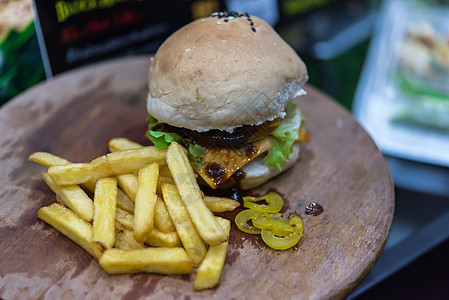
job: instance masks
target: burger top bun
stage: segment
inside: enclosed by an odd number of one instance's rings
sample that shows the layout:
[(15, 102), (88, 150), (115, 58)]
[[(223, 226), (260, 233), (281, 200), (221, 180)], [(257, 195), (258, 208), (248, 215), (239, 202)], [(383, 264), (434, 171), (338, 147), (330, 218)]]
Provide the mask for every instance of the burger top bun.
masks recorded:
[(219, 129), (231, 132), (236, 127), (253, 124), (257, 125), (269, 120), (285, 116), (286, 104), (302, 91), (302, 87), (308, 78), (305, 65), (292, 48), (263, 20), (256, 17), (238, 13), (215, 13), (208, 17), (197, 20), (183, 27), (170, 36), (160, 47), (151, 62), (149, 73), (149, 91), (147, 107), (150, 114), (160, 121), (178, 127), (182, 127), (198, 131), (206, 131), (212, 129)]

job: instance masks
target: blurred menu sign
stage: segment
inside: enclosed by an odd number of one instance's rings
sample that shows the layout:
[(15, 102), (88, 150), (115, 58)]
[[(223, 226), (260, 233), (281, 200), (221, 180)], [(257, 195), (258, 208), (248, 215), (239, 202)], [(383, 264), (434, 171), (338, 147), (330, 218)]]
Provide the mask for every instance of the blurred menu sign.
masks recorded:
[(219, 9), (218, 1), (204, 0), (200, 1), (158, 0), (60, 0), (56, 1), (33, 1), (36, 14), (36, 27), (47, 77), (51, 77), (66, 70), (89, 63), (120, 56), (155, 52), (164, 39), (170, 34), (196, 17), (208, 14)]

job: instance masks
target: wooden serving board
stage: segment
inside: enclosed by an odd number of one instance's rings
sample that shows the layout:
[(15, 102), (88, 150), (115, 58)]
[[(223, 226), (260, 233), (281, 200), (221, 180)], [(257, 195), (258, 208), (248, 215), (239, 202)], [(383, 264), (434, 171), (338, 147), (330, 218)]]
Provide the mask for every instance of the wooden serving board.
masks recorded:
[[(312, 140), (301, 145), (301, 158), (293, 168), (252, 192), (258, 195), (274, 189), (285, 197), (284, 213), (295, 212), (304, 220), (305, 234), (296, 248), (285, 251), (275, 251), (265, 246), (259, 236), (251, 236), (232, 228), (228, 253), (219, 286), (215, 289), (199, 292), (193, 290), (194, 275), (168, 276), (149, 274), (107, 275), (90, 255), (70, 240), (36, 217), (37, 209), (55, 201), (55, 197), (40, 177), (46, 167), (27, 161), (27, 157), (34, 151), (47, 151), (75, 162), (86, 162), (106, 153), (108, 139), (122, 136), (146, 144), (145, 132), (148, 56), (109, 62), (82, 68), (65, 74), (31, 89), (0, 109), (0, 154), (2, 170), (0, 176), (0, 298), (86, 299), (111, 298), (136, 299), (147, 297), (165, 299), (224, 298), (302, 298), (306, 299), (329, 298), (341, 298), (350, 293), (370, 270), (380, 255), (388, 236), (394, 209), (394, 196), (392, 180), (386, 162), (377, 147), (350, 114), (331, 99), (310, 86), (306, 87), (308, 95), (298, 98), (299, 107), (307, 117), (307, 128)], [(324, 212), (317, 216), (305, 215), (305, 207), (313, 201), (323, 206)]]

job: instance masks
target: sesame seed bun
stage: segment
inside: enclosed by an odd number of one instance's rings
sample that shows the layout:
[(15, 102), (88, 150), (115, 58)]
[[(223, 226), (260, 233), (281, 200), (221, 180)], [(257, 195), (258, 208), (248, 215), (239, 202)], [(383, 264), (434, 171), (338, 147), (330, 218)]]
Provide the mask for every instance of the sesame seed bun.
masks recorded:
[(199, 19), (183, 27), (170, 36), (161, 46), (151, 61), (149, 72), (149, 91), (147, 105), (149, 113), (161, 122), (202, 132), (213, 129), (219, 129), (231, 132), (234, 128), (244, 125), (257, 125), (269, 120), (285, 116), (286, 105), (300, 92), (308, 77), (305, 65), (293, 49), (263, 20), (246, 14), (237, 14), (225, 17), (217, 15)]

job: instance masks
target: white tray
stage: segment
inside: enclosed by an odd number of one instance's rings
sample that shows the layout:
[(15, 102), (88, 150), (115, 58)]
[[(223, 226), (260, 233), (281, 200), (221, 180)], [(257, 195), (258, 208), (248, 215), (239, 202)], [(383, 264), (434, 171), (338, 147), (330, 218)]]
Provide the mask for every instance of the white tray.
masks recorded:
[[(397, 43), (401, 41), (404, 36), (406, 27), (411, 21), (417, 22), (421, 19), (432, 22), (446, 14), (443, 26), (449, 26), (449, 10), (439, 9), (437, 13), (430, 8), (425, 10), (412, 4), (411, 1), (391, 0), (385, 2), (383, 9), (379, 17), (367, 58), (354, 100), (353, 111), (355, 116), (372, 137), (382, 152), (391, 156), (436, 165), (449, 167), (449, 132), (439, 131), (423, 128), (401, 125), (392, 122), (393, 118), (403, 110), (408, 103), (400, 97), (404, 97), (392, 79), (391, 72), (398, 66), (398, 60), (395, 53), (397, 49)], [(431, 16), (431, 20), (425, 20)]]

